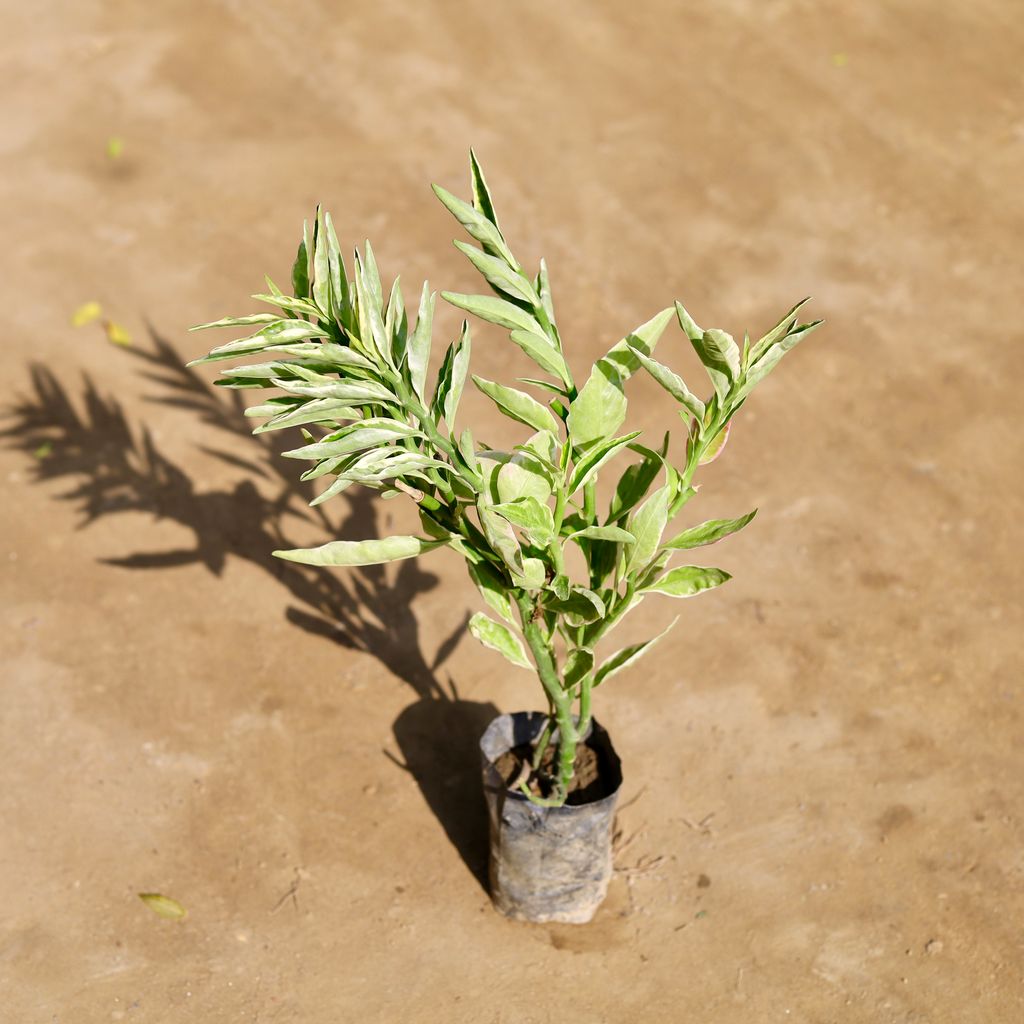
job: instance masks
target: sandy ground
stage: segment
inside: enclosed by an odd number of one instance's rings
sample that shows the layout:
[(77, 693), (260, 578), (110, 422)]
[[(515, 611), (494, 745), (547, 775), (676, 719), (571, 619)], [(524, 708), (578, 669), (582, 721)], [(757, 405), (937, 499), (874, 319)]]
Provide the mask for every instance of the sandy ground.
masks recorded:
[[(5, 245), (0, 632), (0, 1020), (13, 1024), (101, 1022), (615, 1022), (1016, 1022), (1024, 1019), (1024, 701), (1020, 661), (1021, 291), (1024, 24), (1013, 1), (824, 3), (797, 0), (463, 3), (428, 0), (347, 4), (66, 0), (4, 7), (0, 214)], [(514, 925), (493, 914), (481, 882), (485, 839), (473, 743), (493, 711), (537, 706), (537, 686), (462, 634), (476, 597), (453, 554), (383, 572), (316, 574), (274, 562), (272, 547), (385, 530), (407, 513), (356, 498), (307, 517), (292, 466), (249, 435), (229, 398), (180, 366), (203, 347), (187, 325), (248, 308), (264, 271), (285, 279), (301, 222), (319, 199), (333, 210), (346, 245), (371, 235), (386, 274), (470, 291), (473, 273), (449, 244), (454, 225), (426, 187), (432, 179), (466, 195), (466, 150), (482, 154), (509, 239), (528, 262), (546, 254), (576, 370), (676, 296), (705, 324), (761, 331), (803, 293), (830, 322), (749, 401), (692, 514), (701, 518), (762, 510), (752, 527), (712, 552), (735, 581), (685, 608), (686, 624), (639, 669), (599, 694), (598, 714), (614, 734), (627, 771), (618, 876), (596, 922), (584, 928)], [(71, 311), (93, 298), (132, 333), (131, 348), (111, 346), (99, 327), (71, 328)], [(505, 378), (520, 365), (498, 333), (478, 332), (476, 372)], [(635, 423), (659, 431), (672, 415), (651, 381), (636, 379)], [(135, 897), (140, 890), (170, 894), (189, 908), (184, 923), (160, 920)], [(466, 397), (464, 416), (497, 441), (508, 431), (480, 397)], [(678, 610), (664, 600), (637, 627), (648, 631)]]

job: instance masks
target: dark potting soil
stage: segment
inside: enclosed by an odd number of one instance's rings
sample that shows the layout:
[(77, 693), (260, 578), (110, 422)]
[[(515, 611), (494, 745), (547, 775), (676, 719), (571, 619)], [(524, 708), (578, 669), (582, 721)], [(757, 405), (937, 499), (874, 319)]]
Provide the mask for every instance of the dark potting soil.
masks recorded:
[[(608, 795), (610, 789), (605, 781), (609, 774), (604, 765), (605, 757), (603, 751), (595, 751), (584, 741), (578, 745), (574, 765), (574, 775), (566, 800), (567, 804), (576, 806), (598, 801)], [(522, 744), (501, 755), (495, 763), (495, 767), (509, 788), (518, 790), (520, 780), (525, 777), (533, 758), (533, 747), (529, 744)], [(554, 777), (557, 771), (557, 745), (551, 743), (546, 750), (538, 773), (530, 773), (528, 779), (529, 788), (534, 795), (544, 798), (549, 797), (553, 791)]]

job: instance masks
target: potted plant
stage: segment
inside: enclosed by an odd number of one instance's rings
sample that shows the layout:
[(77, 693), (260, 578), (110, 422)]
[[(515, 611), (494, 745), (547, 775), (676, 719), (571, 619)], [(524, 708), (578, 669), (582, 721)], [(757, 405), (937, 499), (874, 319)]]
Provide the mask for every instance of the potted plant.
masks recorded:
[[(469, 374), (471, 339), (468, 321), (430, 373), (435, 296), (424, 283), (415, 322), (410, 322), (397, 279), (386, 293), (369, 241), (347, 269), (330, 216), (319, 209), (312, 227), (306, 226), (292, 273), (292, 294), (285, 294), (268, 279), (268, 292), (253, 297), (274, 309), (202, 326), (252, 329), (248, 336), (216, 348), (193, 364), (253, 356), (259, 360), (223, 370), (222, 386), (278, 392), (246, 411), (263, 421), (256, 433), (300, 426), (307, 443), (282, 454), (312, 463), (302, 477), (330, 481), (313, 505), (359, 484), (416, 503), (423, 533), (366, 540), (333, 540), (317, 548), (273, 552), (281, 558), (317, 566), (361, 566), (414, 557), (444, 547), (459, 553), (492, 616), (479, 611), (469, 622), (471, 634), (516, 667), (537, 672), (546, 706), (543, 712), (500, 716), (481, 740), (491, 827), (491, 879), (494, 902), (507, 915), (534, 920), (587, 921), (604, 896), (611, 872), (610, 830), (622, 770), (607, 735), (591, 715), (593, 690), (632, 665), (669, 631), (609, 653), (603, 647), (611, 632), (651, 594), (685, 599), (717, 587), (731, 577), (719, 568), (671, 563), (678, 554), (713, 543), (743, 528), (755, 514), (705, 522), (674, 532), (667, 527), (696, 494), (695, 473), (723, 451), (732, 419), (757, 384), (821, 322), (798, 323), (799, 302), (764, 337), (738, 345), (725, 331), (701, 329), (678, 301), (612, 345), (578, 386), (564, 354), (544, 260), (535, 275), (524, 270), (504, 238), (482, 170), (471, 152), (471, 204), (436, 186), (434, 192), (477, 244), (454, 242), (489, 284), (493, 295), (441, 294), (446, 301), (473, 316), (508, 330), (508, 337), (538, 368), (538, 376), (516, 381), (533, 392)], [(620, 432), (627, 416), (625, 384), (643, 369), (676, 401), (683, 429), (674, 449), (670, 433), (652, 447), (635, 431)], [(456, 420), (460, 397), (468, 379), (523, 430), (519, 444), (493, 448)], [(711, 378), (708, 398), (698, 398), (677, 374), (652, 354), (674, 318)], [(617, 477), (599, 502), (597, 476), (608, 478)]]

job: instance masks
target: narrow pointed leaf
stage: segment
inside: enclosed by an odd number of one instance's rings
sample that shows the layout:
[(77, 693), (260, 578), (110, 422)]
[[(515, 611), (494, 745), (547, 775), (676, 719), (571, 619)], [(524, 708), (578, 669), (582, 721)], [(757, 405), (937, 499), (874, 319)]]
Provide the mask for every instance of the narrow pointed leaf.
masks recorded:
[(757, 508), (746, 515), (735, 519), (724, 519), (710, 520), (682, 532), (667, 543), (663, 547), (673, 550), (689, 549), (712, 544), (742, 529), (756, 516)]
[(263, 312), (240, 317), (228, 317), (213, 322), (192, 326), (188, 331), (196, 331), (214, 328), (250, 326), (258, 324), (267, 324), (275, 322), (282, 318), (277, 314), (266, 312)]
[(675, 308), (677, 317), (681, 327), (691, 342), (696, 342), (700, 341), (703, 335), (703, 329), (698, 326), (679, 301), (675, 301)]
[(575, 466), (566, 489), (566, 496), (571, 496), (584, 486), (595, 476), (602, 466), (617, 454), (639, 435), (641, 431), (636, 431), (626, 435), (599, 443), (587, 451), (586, 455), (579, 460)]
[[(563, 357), (548, 338), (533, 331), (515, 329), (510, 332), (509, 339), (531, 358), (542, 369), (561, 380), (565, 388), (571, 388), (573, 383), (570, 371)], [(553, 389), (562, 394), (561, 389)]]
[(496, 227), (500, 229), (489, 190), (481, 167), (474, 151), (470, 149), (471, 180), (473, 196), (473, 206)]
[(476, 386), (485, 394), (492, 399), (505, 414), (539, 431), (545, 430), (557, 435), (558, 430), (557, 423), (549, 410), (524, 392), (509, 388), (474, 375), (473, 380)]
[(334, 541), (312, 549), (278, 550), (273, 552), (274, 556), (287, 560), (311, 565), (334, 566), (361, 566), (377, 564), (414, 557), (443, 545), (444, 541), (429, 540), (413, 536), (394, 536), (392, 537), (359, 541)]
[(648, 353), (653, 350), (671, 317), (671, 309), (666, 309), (619, 341), (594, 367), (590, 376), (570, 406), (567, 422), (570, 437), (575, 448), (584, 449), (598, 441), (611, 437), (625, 421), (627, 403), (624, 392), (624, 382), (640, 365), (634, 350)]
[(660, 385), (699, 422), (703, 422), (705, 411), (705, 403), (690, 392), (683, 380), (669, 368), (640, 352), (635, 352), (640, 363), (658, 384)]
[(494, 289), (506, 296), (523, 301), (535, 307), (541, 307), (541, 301), (529, 279), (513, 269), (502, 259), (488, 254), (467, 243), (457, 240), (453, 243), (469, 260)]
[(425, 282), (422, 291), (416, 325), (407, 345), (407, 357), (410, 379), (415, 392), (421, 401), (426, 401), (426, 383), (431, 347), (432, 322), (436, 299), (436, 293), (429, 293), (429, 285)]
[(603, 663), (596, 674), (594, 683), (595, 687), (636, 662), (645, 654), (678, 623), (678, 616), (667, 628), (650, 640), (624, 648), (614, 654)]
[(668, 508), (672, 493), (671, 487), (666, 485), (653, 493), (636, 512), (630, 523), (630, 531), (636, 538), (636, 542), (629, 550), (627, 556), (627, 568), (633, 570), (642, 568), (653, 558), (658, 548), (667, 522)]
[(734, 407), (747, 396), (760, 381), (769, 374), (786, 353), (820, 326), (824, 321), (819, 320), (797, 327), (770, 348), (755, 362), (748, 369), (733, 399)]
[(456, 412), (462, 395), (469, 368), (471, 351), (471, 337), (468, 323), (463, 321), (461, 337), (453, 352), (450, 384), (443, 402), (443, 413), (445, 421), (450, 429), (454, 429)]
[(519, 266), (507, 245), (499, 229), (485, 214), (459, 199), (440, 186), (433, 185), (432, 189), (439, 199), (456, 218), (471, 237), (481, 243), (486, 251), (503, 259), (512, 267), (518, 270)]
[(749, 357), (749, 363), (754, 363), (774, 344), (789, 333), (795, 323), (799, 311), (810, 299), (809, 295), (793, 306), (773, 328), (756, 342), (750, 350)]
[(618, 543), (632, 544), (636, 542), (636, 538), (633, 533), (621, 528), (613, 526), (588, 526), (570, 534), (567, 540), (586, 539), (603, 540)]
[(731, 578), (730, 574), (716, 568), (693, 566), (680, 566), (670, 570), (663, 576), (642, 588), (645, 592), (657, 592), (673, 597), (690, 597), (719, 586)]
[(512, 330), (519, 329), (539, 334), (544, 332), (534, 317), (520, 307), (504, 299), (492, 296), (480, 295), (469, 295), (444, 291), (441, 296), (447, 302), (484, 320)]

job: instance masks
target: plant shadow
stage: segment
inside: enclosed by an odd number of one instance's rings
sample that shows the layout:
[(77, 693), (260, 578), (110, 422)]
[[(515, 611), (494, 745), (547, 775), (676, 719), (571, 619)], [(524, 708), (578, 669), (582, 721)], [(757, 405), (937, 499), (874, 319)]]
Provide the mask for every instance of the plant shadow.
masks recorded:
[(85, 376), (76, 399), (46, 366), (30, 365), (31, 391), (9, 406), (0, 438), (30, 458), (35, 482), (66, 480), (71, 485), (57, 497), (77, 507), (81, 529), (106, 516), (135, 511), (180, 524), (191, 533), (191, 545), (170, 550), (140, 551), (101, 560), (124, 570), (159, 570), (199, 563), (218, 577), (232, 557), (257, 565), (284, 586), (294, 601), (286, 610), (287, 620), (309, 633), (372, 656), (412, 687), (418, 699), (400, 714), (392, 727), (407, 770), (473, 876), (486, 888), (486, 837), (477, 740), (497, 709), (491, 704), (461, 700), (450, 678), (445, 690), (437, 675), (465, 633), (468, 616), (439, 643), (428, 661), (412, 605), (416, 596), (436, 588), (439, 579), (410, 559), (396, 565), (329, 571), (274, 559), (272, 550), (296, 546), (288, 540), (289, 520), (312, 522), (328, 537), (372, 538), (379, 535), (372, 492), (361, 488), (346, 491), (342, 517), (332, 518), (322, 507), (308, 508), (315, 491), (289, 472), (294, 467), (277, 453), (302, 443), (298, 431), (252, 435), (238, 393), (208, 385), (165, 338), (150, 329), (151, 347), (125, 349), (125, 355), (138, 361), (140, 376), (158, 389), (146, 399), (196, 415), (222, 443), (201, 449), (248, 477), (222, 488), (204, 489), (160, 449), (145, 423), (131, 424), (117, 398), (104, 394)]

